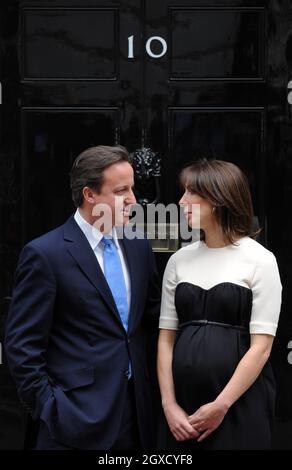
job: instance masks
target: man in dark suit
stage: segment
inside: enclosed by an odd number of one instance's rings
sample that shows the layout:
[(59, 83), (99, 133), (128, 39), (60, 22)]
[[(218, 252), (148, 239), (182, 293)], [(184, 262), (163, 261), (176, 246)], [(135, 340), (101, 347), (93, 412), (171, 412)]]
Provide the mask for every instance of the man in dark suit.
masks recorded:
[[(5, 348), (11, 372), (17, 385), (20, 398), (35, 419), (41, 421), (36, 449), (150, 449), (153, 444), (153, 424), (150, 385), (145, 345), (147, 333), (157, 326), (160, 295), (153, 253), (146, 238), (118, 238), (118, 229), (129, 222), (129, 210), (135, 199), (133, 192), (134, 176), (127, 151), (122, 147), (97, 146), (86, 150), (75, 160), (71, 172), (72, 198), (78, 210), (64, 225), (30, 242), (23, 248), (16, 271), (14, 292), (7, 320)], [(111, 210), (100, 211), (105, 206)]]

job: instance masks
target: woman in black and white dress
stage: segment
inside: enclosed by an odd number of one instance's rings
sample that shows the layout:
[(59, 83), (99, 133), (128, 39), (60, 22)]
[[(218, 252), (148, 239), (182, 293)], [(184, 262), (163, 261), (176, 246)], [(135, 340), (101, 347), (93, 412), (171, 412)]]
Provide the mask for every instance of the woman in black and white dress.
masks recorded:
[[(202, 449), (269, 449), (270, 445), (275, 393), (273, 374), (268, 360), (276, 332), (281, 303), (281, 284), (276, 260), (273, 254), (255, 240), (252, 228), (253, 212), (250, 194), (246, 178), (238, 167), (229, 162), (201, 160), (191, 165), (182, 171), (181, 179), (185, 192), (180, 202), (183, 207), (190, 226), (197, 227), (199, 221), (203, 239), (182, 248), (170, 258), (164, 274), (158, 352), (158, 376), (167, 428), (159, 447), (189, 450)], [(200, 214), (193, 208), (199, 208)]]

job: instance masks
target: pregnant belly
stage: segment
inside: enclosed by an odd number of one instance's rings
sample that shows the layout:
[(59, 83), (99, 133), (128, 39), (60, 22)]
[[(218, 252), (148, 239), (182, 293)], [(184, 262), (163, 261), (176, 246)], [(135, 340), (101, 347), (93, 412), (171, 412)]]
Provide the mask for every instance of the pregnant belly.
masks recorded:
[(234, 329), (220, 327), (208, 325), (203, 327), (193, 326), (185, 328), (180, 334), (175, 345), (173, 355), (173, 376), (177, 399), (181, 401), (186, 401), (194, 400), (198, 405), (214, 400), (230, 379), (235, 370), (240, 359), (239, 347), (240, 333)]

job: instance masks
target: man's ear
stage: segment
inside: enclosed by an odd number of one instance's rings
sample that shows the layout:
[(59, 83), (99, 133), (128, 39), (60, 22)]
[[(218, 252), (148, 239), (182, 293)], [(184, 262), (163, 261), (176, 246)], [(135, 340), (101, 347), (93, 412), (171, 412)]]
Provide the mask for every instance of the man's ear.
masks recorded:
[(84, 200), (85, 201), (91, 204), (95, 204), (95, 195), (94, 191), (90, 188), (86, 186), (87, 187), (84, 187), (82, 191)]

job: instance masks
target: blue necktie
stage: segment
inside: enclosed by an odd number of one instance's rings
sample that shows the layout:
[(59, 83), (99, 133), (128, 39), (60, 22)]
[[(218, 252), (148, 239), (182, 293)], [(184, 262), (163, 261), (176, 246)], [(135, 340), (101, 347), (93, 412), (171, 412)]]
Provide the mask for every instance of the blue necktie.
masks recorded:
[[(128, 303), (126, 286), (121, 261), (116, 245), (112, 238), (104, 237), (102, 239), (104, 246), (103, 258), (104, 264), (104, 274), (109, 286), (113, 296), (118, 311), (123, 325), (125, 330), (128, 331), (128, 325), (129, 307)], [(131, 375), (131, 364), (129, 364), (128, 379)]]

